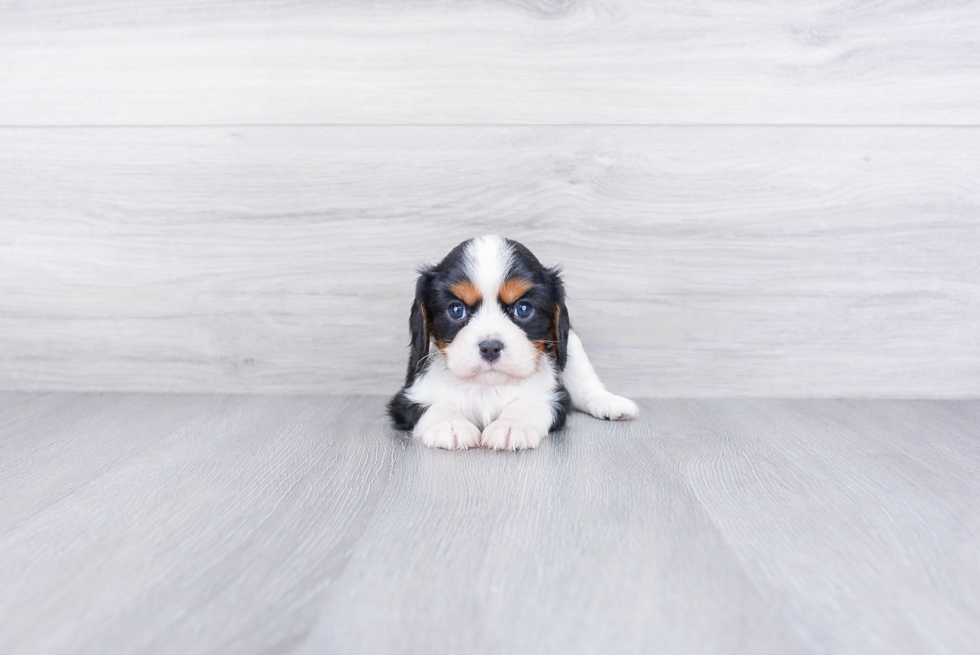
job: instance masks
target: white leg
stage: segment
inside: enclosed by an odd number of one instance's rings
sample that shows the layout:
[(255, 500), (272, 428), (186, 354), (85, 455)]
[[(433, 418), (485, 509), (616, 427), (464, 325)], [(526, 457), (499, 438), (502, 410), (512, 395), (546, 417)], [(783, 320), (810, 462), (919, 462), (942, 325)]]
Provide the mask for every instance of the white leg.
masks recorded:
[(574, 408), (598, 418), (616, 420), (631, 419), (637, 415), (638, 409), (634, 402), (626, 398), (608, 392), (598, 377), (586, 353), (579, 337), (574, 331), (569, 330), (566, 365), (562, 374), (562, 382), (569, 394)]
[(535, 402), (521, 399), (513, 401), (505, 407), (499, 416), (484, 429), (481, 438), (481, 445), (494, 450), (515, 450), (536, 448), (549, 430), (553, 419), (551, 406), (546, 402)]
[(479, 445), (481, 434), (479, 428), (464, 418), (456, 409), (449, 405), (437, 403), (429, 407), (420, 418), (413, 431), (413, 436), (427, 446), (431, 448), (458, 449), (465, 449)]

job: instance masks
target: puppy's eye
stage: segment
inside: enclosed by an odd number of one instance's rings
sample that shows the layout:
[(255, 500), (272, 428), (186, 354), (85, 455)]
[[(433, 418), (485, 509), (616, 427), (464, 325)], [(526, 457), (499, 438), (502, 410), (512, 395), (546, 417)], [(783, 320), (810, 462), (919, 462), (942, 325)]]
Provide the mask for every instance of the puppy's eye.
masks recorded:
[(516, 304), (514, 308), (514, 313), (517, 318), (521, 319), (525, 319), (530, 317), (533, 313), (533, 309), (529, 303), (523, 301)]
[(447, 310), (448, 316), (452, 319), (457, 321), (463, 319), (466, 315), (466, 307), (461, 303), (455, 302), (450, 304)]

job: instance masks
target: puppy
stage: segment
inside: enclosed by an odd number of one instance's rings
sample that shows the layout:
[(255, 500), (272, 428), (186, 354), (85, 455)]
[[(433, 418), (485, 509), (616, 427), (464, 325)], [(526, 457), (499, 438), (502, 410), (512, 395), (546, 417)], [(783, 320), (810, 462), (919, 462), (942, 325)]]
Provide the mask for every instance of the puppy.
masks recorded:
[(559, 270), (544, 267), (526, 247), (515, 241), (491, 235), (463, 241), (438, 264), (421, 270), (410, 315), (411, 349), (405, 386), (388, 403), (388, 413), (397, 429), (412, 430), (416, 438), (430, 448), (461, 449), (479, 446), (500, 450), (534, 449), (548, 432), (563, 427), (570, 406), (599, 418), (616, 420), (633, 418), (639, 409), (631, 400), (608, 392), (593, 369), (580, 340), (571, 327)]

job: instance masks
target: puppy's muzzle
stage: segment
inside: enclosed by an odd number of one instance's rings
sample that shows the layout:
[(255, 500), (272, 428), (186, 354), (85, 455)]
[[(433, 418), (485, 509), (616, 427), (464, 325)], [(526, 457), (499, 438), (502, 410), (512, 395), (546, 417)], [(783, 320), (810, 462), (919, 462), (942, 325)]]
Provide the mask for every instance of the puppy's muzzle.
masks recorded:
[(484, 340), (479, 344), (481, 357), (483, 359), (489, 363), (492, 363), (500, 357), (500, 354), (504, 347), (503, 343), (498, 340)]

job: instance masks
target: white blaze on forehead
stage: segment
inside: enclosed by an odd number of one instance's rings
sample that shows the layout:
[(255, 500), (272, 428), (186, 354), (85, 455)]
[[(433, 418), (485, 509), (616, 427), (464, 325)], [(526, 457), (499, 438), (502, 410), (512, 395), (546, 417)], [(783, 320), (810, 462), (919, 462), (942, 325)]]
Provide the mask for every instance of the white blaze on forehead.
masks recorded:
[(468, 246), (465, 255), (467, 276), (480, 291), (485, 303), (494, 305), (500, 288), (511, 265), (514, 254), (512, 248), (502, 237), (495, 235), (485, 235), (474, 239)]
[[(464, 268), (466, 276), (479, 291), (483, 300), (478, 310), (443, 350), (447, 370), (460, 380), (476, 380), (489, 387), (511, 381), (527, 379), (541, 369), (539, 351), (528, 339), (524, 331), (508, 317), (498, 302), (500, 289), (511, 267), (515, 254), (513, 248), (501, 236), (487, 235), (472, 240), (466, 247), (464, 254)], [(487, 339), (499, 340), (502, 345), (499, 358), (491, 363), (482, 359), (480, 344)]]

